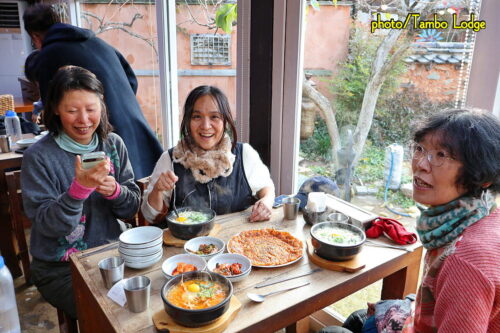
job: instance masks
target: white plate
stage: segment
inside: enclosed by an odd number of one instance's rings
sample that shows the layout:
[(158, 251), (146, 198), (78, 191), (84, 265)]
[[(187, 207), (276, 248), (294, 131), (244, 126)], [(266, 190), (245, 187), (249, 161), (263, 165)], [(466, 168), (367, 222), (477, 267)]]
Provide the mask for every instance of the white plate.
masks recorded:
[(162, 265), (162, 271), (164, 275), (168, 278), (174, 277), (171, 275), (172, 271), (176, 268), (178, 263), (182, 262), (183, 263), (194, 265), (198, 271), (203, 271), (206, 266), (205, 260), (194, 254), (179, 254), (171, 257), (165, 260)]
[(125, 260), (125, 266), (136, 269), (142, 269), (153, 265), (160, 261), (163, 255), (163, 251), (161, 251), (158, 256), (148, 261), (129, 261)]
[(156, 243), (163, 235), (163, 230), (157, 227), (151, 226), (145, 226), (141, 227), (138, 227), (130, 229), (122, 233), (119, 237), (120, 242), (126, 247), (137, 247), (137, 245), (142, 245), (152, 243)]
[(155, 244), (157, 245), (147, 247), (139, 248), (130, 248), (124, 247), (120, 245), (118, 249), (118, 251), (126, 255), (135, 256), (143, 256), (152, 254), (156, 253), (161, 249), (163, 244), (161, 243)]
[(163, 236), (159, 238), (150, 242), (139, 244), (131, 244), (120, 242), (119, 243), (120, 248), (133, 251), (144, 249), (148, 249), (156, 247), (163, 243)]
[(149, 261), (154, 259), (159, 255), (163, 253), (162, 249), (161, 248), (155, 252), (151, 254), (141, 255), (130, 255), (119, 251), (120, 255), (125, 261), (132, 262), (145, 261)]
[(28, 147), (38, 141), (34, 138), (29, 138), (27, 139), (23, 139), (16, 142), (16, 146), (17, 145), (21, 148), (23, 148)]
[[(286, 266), (293, 264), (302, 259), (304, 255), (304, 241), (302, 240), (298, 237), (292, 234), (291, 235), (302, 242), (302, 255), (298, 258), (290, 262), (284, 264), (276, 265), (257, 265), (252, 263), (253, 268), (254, 267), (265, 268), (274, 268)], [(239, 254), (241, 253), (233, 252), (231, 251), (229, 247), (227, 247), (228, 254), (229, 253)], [(238, 233), (230, 238), (228, 242), (229, 245), (229, 243), (233, 237), (237, 236), (241, 233)]]
[(240, 254), (230, 253), (224, 253), (213, 257), (208, 261), (207, 265), (207, 269), (212, 272), (216, 267), (216, 263), (223, 264), (228, 264), (239, 263), (242, 265), (241, 269), (242, 273), (237, 275), (231, 276), (224, 276), (232, 282), (237, 282), (242, 280), (250, 274), (252, 266), (251, 261), (246, 257)]

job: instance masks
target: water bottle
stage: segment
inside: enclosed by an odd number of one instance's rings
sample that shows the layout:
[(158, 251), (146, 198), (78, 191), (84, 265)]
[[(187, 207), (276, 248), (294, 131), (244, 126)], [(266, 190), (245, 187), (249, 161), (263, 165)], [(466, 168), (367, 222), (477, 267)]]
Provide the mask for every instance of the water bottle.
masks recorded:
[(12, 144), (14, 144), (18, 141), (22, 139), (22, 132), (21, 128), (20, 121), (15, 112), (11, 110), (10, 110), (6, 112), (5, 117), (5, 124), (6, 134), (10, 136)]
[(20, 333), (20, 325), (16, 301), (13, 279), (9, 270), (5, 265), (3, 257), (0, 255), (0, 333)]

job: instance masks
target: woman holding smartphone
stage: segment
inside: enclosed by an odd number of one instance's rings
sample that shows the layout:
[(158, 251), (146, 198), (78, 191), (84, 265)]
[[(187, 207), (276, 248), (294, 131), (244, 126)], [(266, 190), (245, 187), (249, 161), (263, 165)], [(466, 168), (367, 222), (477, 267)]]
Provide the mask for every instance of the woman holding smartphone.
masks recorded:
[[(75, 66), (65, 66), (56, 73), (49, 88), (44, 114), (44, 121), (50, 133), (24, 152), (21, 176), (24, 210), (32, 223), (30, 251), (33, 258), (31, 268), (34, 283), (47, 301), (76, 319), (76, 312), (72, 287), (69, 254), (100, 245), (117, 240), (125, 225), (116, 219), (126, 219), (134, 216), (139, 206), (139, 189), (134, 181), (134, 176), (125, 145), (119, 136), (111, 132), (104, 102), (102, 85), (91, 71)], [(82, 157), (89, 153), (93, 161), (82, 161)]]

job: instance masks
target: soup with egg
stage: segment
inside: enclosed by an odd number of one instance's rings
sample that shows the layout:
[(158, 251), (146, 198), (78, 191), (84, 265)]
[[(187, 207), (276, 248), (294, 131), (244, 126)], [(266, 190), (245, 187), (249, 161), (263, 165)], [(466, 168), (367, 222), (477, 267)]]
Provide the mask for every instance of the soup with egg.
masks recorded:
[(360, 235), (350, 230), (337, 227), (327, 226), (319, 229), (314, 232), (315, 237), (324, 242), (336, 245), (351, 245), (358, 244), (363, 239)]
[(205, 309), (216, 305), (222, 302), (226, 298), (228, 291), (220, 282), (195, 279), (194, 280), (182, 281), (168, 290), (166, 297), (170, 303), (178, 307), (186, 309)]
[(182, 212), (179, 212), (179, 216), (175, 218), (174, 217), (174, 221), (179, 223), (186, 224), (196, 224), (203, 223), (208, 221), (210, 217), (208, 214), (196, 211), (186, 211)]

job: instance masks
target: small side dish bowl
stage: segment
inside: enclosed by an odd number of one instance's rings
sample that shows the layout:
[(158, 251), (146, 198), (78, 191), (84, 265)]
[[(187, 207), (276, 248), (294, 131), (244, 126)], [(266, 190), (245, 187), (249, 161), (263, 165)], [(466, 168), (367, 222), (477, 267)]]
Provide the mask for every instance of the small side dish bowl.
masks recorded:
[(178, 263), (183, 263), (192, 265), (196, 267), (197, 271), (201, 271), (205, 270), (206, 266), (205, 260), (196, 255), (192, 254), (179, 254), (171, 257), (165, 260), (162, 265), (162, 271), (165, 276), (169, 279), (173, 277), (172, 273), (177, 266)]
[[(311, 241), (317, 255), (325, 259), (335, 261), (343, 261), (351, 259), (361, 251), (363, 243), (366, 241), (366, 236), (363, 230), (356, 226), (344, 223), (332, 222), (321, 222), (313, 226), (310, 231), (311, 237)], [(327, 228), (337, 228), (337, 230), (345, 230), (354, 233), (355, 237), (357, 240), (352, 243), (334, 243), (329, 241), (320, 234), (324, 229), (325, 232)]]
[(218, 264), (226, 264), (230, 265), (236, 263), (241, 264), (241, 273), (236, 275), (227, 275), (220, 273), (216, 273), (223, 275), (227, 278), (233, 283), (238, 282), (246, 278), (250, 274), (252, 266), (251, 261), (246, 257), (240, 254), (227, 253), (223, 253), (213, 257), (208, 261), (207, 266), (208, 271), (212, 272), (216, 269)]
[[(198, 256), (202, 258), (207, 261), (211, 258), (219, 254), (224, 252), (225, 242), (220, 239), (215, 237), (207, 236), (203, 236), (201, 237), (197, 237), (190, 240), (185, 243), (184, 247), (184, 251), (189, 254), (193, 254)], [(208, 245), (213, 244), (216, 248), (215, 252), (208, 254), (201, 254), (195, 253), (200, 249), (200, 245), (204, 245)]]
[(197, 223), (186, 223), (177, 221), (177, 217), (173, 210), (168, 214), (166, 219), (168, 228), (173, 236), (184, 240), (188, 240), (199, 236), (203, 236), (208, 235), (214, 226), (214, 221), (216, 214), (212, 209), (197, 209), (190, 207), (185, 207), (177, 209), (177, 211), (179, 214), (187, 212), (198, 212), (203, 213), (207, 215), (207, 220), (203, 222)]
[[(188, 327), (197, 327), (209, 324), (222, 316), (228, 309), (230, 304), (230, 300), (233, 294), (233, 288), (232, 284), (228, 279), (221, 275), (209, 272), (201, 272), (196, 271), (192, 272), (189, 272), (176, 276), (165, 283), (161, 290), (161, 298), (162, 298), (165, 310), (174, 321), (181, 325)], [(197, 280), (208, 281), (212, 283), (217, 283), (223, 288), (225, 293), (221, 302), (210, 307), (202, 309), (189, 309), (174, 305), (168, 299), (168, 293), (180, 283), (186, 283), (192, 280)]]

